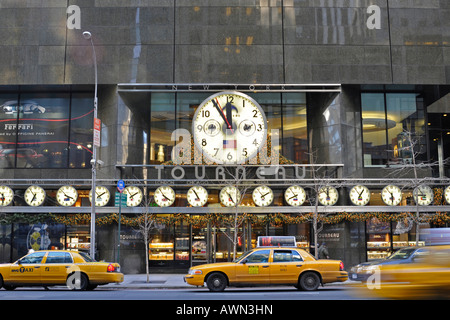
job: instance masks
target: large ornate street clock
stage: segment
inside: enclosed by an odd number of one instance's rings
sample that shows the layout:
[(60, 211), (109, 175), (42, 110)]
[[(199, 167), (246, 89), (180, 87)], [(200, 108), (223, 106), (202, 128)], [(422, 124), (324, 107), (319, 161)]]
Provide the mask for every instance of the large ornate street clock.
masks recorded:
[(192, 123), (192, 130), (195, 144), (210, 161), (220, 164), (239, 164), (244, 163), (255, 156), (266, 141), (267, 129), (267, 122), (263, 109), (254, 99), (247, 95), (239, 92), (231, 91), (227, 92), (222, 92), (212, 95), (202, 102), (195, 112)]

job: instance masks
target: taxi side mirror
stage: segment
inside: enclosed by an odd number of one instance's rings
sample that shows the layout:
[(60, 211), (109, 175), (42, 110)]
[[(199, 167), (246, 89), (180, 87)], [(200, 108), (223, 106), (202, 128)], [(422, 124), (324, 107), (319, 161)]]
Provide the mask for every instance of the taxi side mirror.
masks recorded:
[(17, 262), (18, 266), (19, 265), (22, 263), (22, 259), (18, 259)]
[(241, 264), (245, 264), (249, 261), (247, 259), (243, 259), (241, 262)]

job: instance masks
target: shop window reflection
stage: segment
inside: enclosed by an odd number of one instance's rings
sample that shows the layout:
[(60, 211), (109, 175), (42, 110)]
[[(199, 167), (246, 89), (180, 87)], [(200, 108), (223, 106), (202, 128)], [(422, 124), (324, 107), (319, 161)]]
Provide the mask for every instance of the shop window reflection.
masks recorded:
[(0, 95), (0, 120), (3, 124), (0, 128), (0, 168), (83, 168), (88, 164), (91, 156), (92, 140), (92, 94), (52, 93), (41, 93), (5, 94)]
[(172, 132), (176, 129), (175, 117), (176, 107), (175, 94), (169, 93), (153, 93), (151, 99), (150, 128), (150, 163), (161, 163), (169, 160), (174, 143), (171, 139)]
[[(419, 142), (416, 146), (414, 152), (420, 154), (416, 161), (422, 161), (426, 159), (426, 145), (425, 141), (422, 137), (425, 132), (425, 120), (423, 108), (423, 99), (416, 93), (365, 93), (361, 94), (363, 137), (364, 167), (408, 164), (412, 162), (412, 151), (408, 148), (412, 143)], [(407, 133), (407, 132), (411, 133), (411, 139)]]
[(307, 124), (306, 101), (306, 96), (302, 93), (288, 93), (282, 95), (283, 113), (283, 117), (282, 121), (283, 127), (283, 142), (282, 146), (283, 154), (286, 158), (295, 162), (296, 163), (304, 164), (308, 163), (308, 147)]
[(90, 160), (92, 157), (92, 136), (93, 138), (92, 127), (93, 119), (92, 94), (88, 93), (76, 93), (72, 94), (71, 107), (70, 137), (69, 154), (69, 168), (90, 168)]

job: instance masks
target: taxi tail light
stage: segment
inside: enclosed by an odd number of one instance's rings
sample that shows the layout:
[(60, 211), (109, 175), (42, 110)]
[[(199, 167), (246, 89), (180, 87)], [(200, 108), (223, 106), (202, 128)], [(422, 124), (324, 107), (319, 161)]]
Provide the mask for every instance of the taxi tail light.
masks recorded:
[(113, 272), (117, 271), (116, 267), (112, 264), (109, 264), (107, 268), (107, 272)]
[(339, 267), (340, 271), (344, 271), (344, 265), (342, 261), (341, 261), (339, 265)]

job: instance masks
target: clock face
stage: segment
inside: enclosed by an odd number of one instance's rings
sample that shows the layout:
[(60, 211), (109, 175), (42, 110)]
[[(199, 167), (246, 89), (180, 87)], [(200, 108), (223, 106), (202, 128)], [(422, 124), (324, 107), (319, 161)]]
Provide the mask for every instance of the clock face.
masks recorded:
[(350, 199), (354, 205), (363, 206), (367, 204), (370, 200), (370, 192), (368, 188), (362, 185), (358, 185), (353, 187), (350, 191), (349, 195)]
[(143, 194), (140, 188), (139, 188), (135, 186), (129, 186), (124, 189), (123, 193), (127, 196), (127, 206), (129, 207), (133, 207), (137, 206), (142, 202), (143, 198)]
[(14, 196), (14, 192), (10, 187), (6, 186), (0, 186), (0, 206), (8, 206), (12, 201)]
[(234, 207), (238, 205), (240, 201), (241, 196), (239, 191), (236, 187), (232, 186), (226, 186), (220, 191), (219, 198), (222, 204), (228, 207)]
[(259, 186), (253, 190), (252, 197), (254, 202), (257, 206), (261, 206), (261, 207), (270, 205), (273, 201), (274, 197), (273, 191), (269, 187), (265, 186)]
[(305, 202), (306, 198), (306, 194), (305, 190), (301, 187), (296, 185), (293, 185), (288, 188), (285, 192), (284, 196), (287, 203), (292, 206), (300, 206)]
[(28, 187), (25, 192), (24, 197), (27, 204), (31, 206), (38, 206), (42, 205), (46, 197), (46, 194), (43, 188), (39, 186), (34, 185), (29, 187)]
[(208, 193), (206, 189), (204, 187), (200, 186), (192, 186), (188, 191), (186, 196), (188, 201), (191, 206), (196, 207), (200, 207), (206, 204), (208, 199)]
[(444, 192), (444, 196), (447, 203), (448, 204), (450, 204), (450, 186), (449, 186), (445, 188)]
[(413, 192), (413, 196), (415, 201), (418, 205), (430, 205), (433, 200), (434, 196), (433, 191), (430, 187), (425, 185), (421, 185), (421, 186), (416, 187)]
[(161, 207), (165, 207), (169, 206), (173, 204), (175, 200), (175, 193), (173, 189), (171, 187), (167, 186), (160, 186), (155, 190), (154, 197), (156, 203)]
[(327, 206), (331, 206), (335, 204), (337, 202), (338, 198), (338, 192), (336, 188), (330, 186), (326, 186), (319, 189), (318, 198), (319, 196), (319, 202), (323, 205)]
[(197, 109), (193, 117), (192, 126), (192, 130), (195, 144), (209, 160), (219, 164), (226, 163), (234, 164), (239, 163), (243, 163), (247, 160), (255, 156), (266, 141), (267, 129), (267, 124), (265, 115), (263, 110), (255, 100), (248, 96), (239, 92), (221, 92), (208, 97)]
[(56, 194), (56, 199), (60, 205), (65, 206), (73, 206), (77, 200), (78, 196), (77, 190), (72, 186), (68, 185), (59, 188)]
[(395, 206), (399, 204), (401, 202), (402, 198), (402, 193), (399, 187), (394, 185), (389, 185), (385, 187), (384, 187), (381, 194), (383, 202), (388, 205), (391, 206)]
[[(95, 197), (95, 206), (104, 206), (109, 202), (110, 198), (110, 193), (108, 189), (106, 187), (102, 186), (96, 186)], [(89, 199), (91, 202), (92, 204), (92, 189), (89, 194)]]

